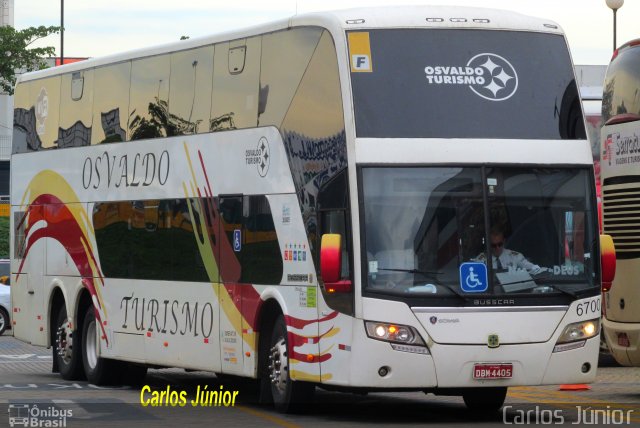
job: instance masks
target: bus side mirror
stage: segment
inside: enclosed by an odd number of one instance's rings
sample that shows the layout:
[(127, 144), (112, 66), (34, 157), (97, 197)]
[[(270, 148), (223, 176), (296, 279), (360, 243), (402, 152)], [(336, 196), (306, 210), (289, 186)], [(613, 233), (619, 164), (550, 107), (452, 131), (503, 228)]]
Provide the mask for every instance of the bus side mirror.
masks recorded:
[(324, 234), (321, 239), (320, 266), (321, 276), (324, 283), (325, 290), (329, 293), (345, 293), (352, 291), (352, 285), (350, 280), (341, 280), (342, 258), (342, 236), (339, 234)]
[(616, 257), (614, 244), (611, 235), (600, 235), (601, 266), (602, 284), (602, 291), (606, 292), (610, 290), (616, 273)]

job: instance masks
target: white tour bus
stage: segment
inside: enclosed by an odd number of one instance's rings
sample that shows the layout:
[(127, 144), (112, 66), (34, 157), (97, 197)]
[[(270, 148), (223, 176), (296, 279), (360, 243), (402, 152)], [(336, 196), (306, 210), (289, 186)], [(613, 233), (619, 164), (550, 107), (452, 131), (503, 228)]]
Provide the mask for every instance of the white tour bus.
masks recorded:
[(604, 290), (603, 323), (604, 336), (614, 358), (621, 364), (628, 366), (640, 366), (640, 297), (638, 293), (638, 280), (640, 273), (640, 170), (640, 38), (625, 44), (615, 51), (606, 74), (603, 91), (601, 142), (602, 148), (601, 172), (603, 204), (603, 225), (605, 233), (612, 236), (617, 257), (617, 274), (611, 287)]
[(554, 22), (495, 10), (440, 7), (394, 7), (302, 15), (256, 28), (96, 59), (23, 75), (16, 86), (12, 167), (12, 287), (15, 335), (23, 341), (53, 348), (54, 366), (66, 380), (85, 376), (97, 384), (141, 379), (148, 366), (182, 367), (260, 379), (261, 400), (273, 400), (278, 409), (288, 411), (309, 400), (316, 386), (357, 390), (413, 390), (461, 396), (471, 409), (491, 411), (502, 406), (508, 386), (592, 382), (596, 376), (599, 336), (601, 268), (592, 159), (567, 41)]

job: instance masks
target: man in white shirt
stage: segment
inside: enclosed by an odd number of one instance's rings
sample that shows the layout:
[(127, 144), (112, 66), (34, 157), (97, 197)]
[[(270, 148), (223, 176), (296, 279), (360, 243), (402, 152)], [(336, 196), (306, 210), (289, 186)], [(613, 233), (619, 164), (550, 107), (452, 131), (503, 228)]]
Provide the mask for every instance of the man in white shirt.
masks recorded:
[(514, 269), (525, 269), (529, 274), (534, 275), (541, 273), (543, 268), (527, 260), (524, 255), (518, 252), (505, 248), (505, 242), (504, 233), (500, 229), (493, 227), (490, 233), (490, 240), (492, 256), (492, 263), (493, 269), (497, 269), (498, 271)]

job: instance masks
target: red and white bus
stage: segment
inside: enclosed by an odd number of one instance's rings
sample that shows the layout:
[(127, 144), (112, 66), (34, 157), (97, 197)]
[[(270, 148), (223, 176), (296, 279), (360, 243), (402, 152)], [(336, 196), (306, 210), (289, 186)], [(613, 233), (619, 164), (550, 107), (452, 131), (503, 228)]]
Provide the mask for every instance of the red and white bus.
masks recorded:
[[(601, 268), (592, 157), (567, 42), (557, 23), (496, 10), (440, 7), (393, 7), (301, 15), (259, 27), (101, 58), (23, 75), (16, 86), (12, 167), (12, 287), (15, 335), (22, 340), (53, 348), (54, 366), (66, 380), (85, 376), (93, 383), (115, 382), (118, 372), (140, 377), (148, 366), (184, 367), (260, 379), (262, 397), (286, 411), (309, 399), (316, 386), (363, 390), (414, 390), (462, 396), (470, 408), (490, 411), (501, 407), (509, 386), (592, 382), (596, 376), (599, 336)], [(527, 258), (536, 271), (486, 262), (490, 253), (502, 247), (511, 259)], [(500, 227), (503, 241), (492, 243), (490, 230)]]

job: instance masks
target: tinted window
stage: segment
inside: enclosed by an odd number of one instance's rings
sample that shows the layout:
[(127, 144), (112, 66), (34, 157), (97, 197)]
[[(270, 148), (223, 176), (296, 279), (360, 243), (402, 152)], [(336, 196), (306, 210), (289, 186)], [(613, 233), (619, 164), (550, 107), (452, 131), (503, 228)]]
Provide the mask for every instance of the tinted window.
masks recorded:
[(292, 100), (312, 57), (322, 33), (320, 28), (298, 28), (274, 33), (263, 36), (262, 41), (262, 50), (260, 80), (259, 125), (263, 126), (272, 125), (280, 127), (285, 115), (289, 109)]
[(195, 237), (194, 226), (200, 235), (201, 204), (195, 199), (174, 199), (168, 200), (127, 201), (119, 202), (99, 203), (94, 206), (93, 219), (101, 266), (106, 277), (119, 278), (192, 281), (209, 281)]
[(93, 101), (93, 81), (94, 69), (66, 74), (62, 76), (61, 91), (60, 126), (59, 125), (57, 146), (60, 148), (71, 147), (86, 146), (90, 144), (91, 138), (92, 115)]
[(241, 281), (242, 269), (242, 226), (243, 200), (242, 196), (221, 196), (219, 199), (219, 209), (221, 220), (221, 226), (220, 235), (222, 240), (226, 240), (229, 244), (228, 248), (221, 244), (222, 250), (220, 256), (220, 272), (222, 281), (230, 283), (236, 283)]
[(179, 135), (208, 132), (210, 115), (213, 65), (213, 46), (173, 53), (171, 57), (171, 69), (169, 102), (169, 122), (168, 135)]
[(280, 284), (283, 271), (283, 264), (272, 215), (267, 198), (263, 195), (257, 196), (220, 196), (220, 213), (222, 220), (222, 232), (230, 244), (231, 251), (225, 251), (224, 245), (221, 256), (221, 274), (224, 282), (236, 282), (258, 284)]
[(640, 115), (640, 44), (632, 47), (621, 48), (618, 56), (609, 65), (605, 79), (602, 106), (602, 114), (604, 123), (614, 116), (622, 114), (631, 114)]
[(31, 150), (39, 150), (43, 145), (36, 129), (36, 117), (35, 104), (30, 98), (31, 86), (37, 85), (37, 82), (27, 82), (19, 84), (16, 88), (14, 96), (14, 103), (12, 153), (22, 153)]
[(132, 140), (163, 137), (167, 135), (167, 130), (170, 125), (168, 118), (169, 79), (170, 71), (170, 58), (167, 54), (155, 57), (147, 58), (132, 62), (130, 99), (129, 106), (129, 128), (128, 139)]
[(254, 38), (237, 40), (226, 43), (221, 43), (215, 46), (213, 87), (210, 131), (216, 131), (254, 127), (257, 125), (258, 109), (258, 94), (260, 65), (261, 37)]
[(94, 75), (94, 96), (93, 111), (92, 144), (126, 141), (127, 116), (129, 105), (129, 94), (131, 62), (126, 62), (118, 64), (97, 68)]
[(44, 79), (37, 80), (29, 85), (29, 91), (30, 103), (34, 106), (35, 128), (42, 145), (36, 149), (42, 149), (55, 148), (58, 137), (59, 116), (60, 104), (60, 90), (61, 76), (55, 76)]
[(294, 184), (296, 188), (312, 253), (319, 247), (316, 211), (316, 200), (321, 185), (347, 166), (347, 152), (346, 148), (344, 116), (336, 50), (332, 37), (328, 31), (323, 31), (317, 46), (301, 80), (282, 123), (282, 132)]
[(272, 214), (266, 196), (244, 196), (244, 238), (242, 260), (243, 267), (242, 282), (260, 284), (279, 284), (282, 278), (283, 268), (283, 263)]
[[(352, 239), (349, 208), (348, 177), (346, 167), (324, 184), (319, 191), (317, 201), (317, 209), (320, 215), (320, 234), (338, 234), (342, 235), (341, 260), (341, 278), (347, 280), (351, 279)], [(353, 315), (353, 306), (354, 302), (352, 293), (328, 293), (325, 288), (321, 286), (321, 291), (328, 306), (343, 313)], [(319, 250), (315, 255), (317, 262), (320, 258)]]
[(539, 33), (475, 30), (427, 30), (395, 29), (349, 33), (351, 69), (357, 135), (361, 137), (390, 137), (562, 139), (585, 138), (582, 113), (566, 42), (562, 36)]

